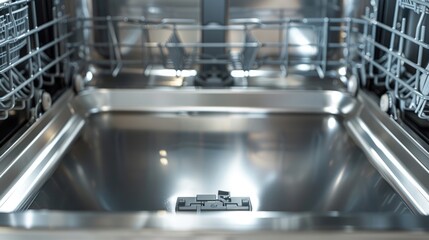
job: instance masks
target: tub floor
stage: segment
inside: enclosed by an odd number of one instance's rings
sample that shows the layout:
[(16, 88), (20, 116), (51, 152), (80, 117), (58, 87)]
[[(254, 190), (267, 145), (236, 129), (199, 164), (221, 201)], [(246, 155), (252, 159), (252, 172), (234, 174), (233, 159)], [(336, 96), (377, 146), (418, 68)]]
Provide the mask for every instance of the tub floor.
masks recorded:
[(31, 204), (30, 209), (43, 209), (93, 211), (152, 211), (159, 210), (174, 211), (177, 197), (190, 197), (200, 194), (215, 194), (219, 190), (225, 190), (238, 197), (250, 197), (254, 211), (321, 212), (337, 211), (344, 212), (393, 212), (401, 214), (410, 211), (399, 196), (372, 166), (360, 148), (356, 145), (343, 126), (341, 117), (330, 115), (304, 114), (262, 115), (240, 114), (191, 114), (187, 113), (169, 114), (152, 114), (117, 112), (90, 115), (80, 135), (64, 156), (52, 177), (47, 181)]

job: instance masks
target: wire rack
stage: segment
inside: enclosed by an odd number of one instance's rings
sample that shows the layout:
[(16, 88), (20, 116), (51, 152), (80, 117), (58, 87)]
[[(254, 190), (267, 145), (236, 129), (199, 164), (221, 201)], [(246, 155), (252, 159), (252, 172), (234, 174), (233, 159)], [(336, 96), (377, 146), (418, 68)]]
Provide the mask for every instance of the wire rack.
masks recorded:
[[(227, 65), (229, 71), (239, 70), (245, 78), (250, 71), (272, 65), (286, 76), (290, 69), (302, 67), (313, 70), (322, 78), (332, 73), (354, 75), (364, 84), (369, 82), (384, 88), (394, 96), (402, 110), (415, 112), (417, 116), (423, 119), (429, 119), (429, 67), (427, 57), (429, 53), (425, 22), (429, 11), (429, 4), (427, 0), (395, 0), (395, 11), (390, 25), (378, 21), (377, 1), (367, 8), (365, 15), (359, 18), (284, 18), (266, 21), (257, 18), (247, 19), (232, 19), (227, 26), (213, 25), (203, 26), (193, 20), (187, 19), (166, 19), (156, 20), (128, 17), (115, 17), (71, 18), (57, 13), (54, 6), (54, 20), (38, 25), (36, 15), (35, 0), (10, 0), (0, 5), (0, 118), (5, 119), (10, 111), (26, 107), (29, 101), (36, 101), (37, 91), (61, 78), (66, 78), (73, 65), (78, 62), (85, 66), (96, 65), (98, 70), (105, 70), (116, 76), (127, 69), (131, 68), (143, 70), (157, 66), (174, 71), (179, 76), (188, 70), (193, 70), (204, 64), (214, 64)], [(201, 31), (227, 31), (230, 37), (226, 42), (220, 43), (201, 42)], [(218, 55), (204, 54), (204, 48), (226, 49)], [(38, 38), (48, 30), (52, 38), (48, 41), (43, 42)], [(390, 38), (387, 44), (380, 42), (376, 36), (381, 33)], [(407, 19), (410, 13), (418, 16), (418, 21), (412, 22)], [(416, 57), (410, 57), (408, 52), (410, 48), (416, 53)], [(276, 40), (267, 39), (263, 36), (278, 36)]]
[(3, 14), (0, 18), (1, 27), (0, 28), (0, 42), (2, 43), (12, 38), (16, 40), (7, 47), (5, 43), (0, 49), (0, 68), (4, 68), (8, 63), (8, 62), (12, 63), (17, 61), (19, 57), (19, 53), (21, 49), (25, 46), (25, 39), (18, 40), (18, 37), (25, 33), (28, 29), (28, 7), (25, 3), (14, 2), (13, 4), (9, 4), (4, 6), (2, 10), (0, 10)]
[[(362, 80), (371, 79), (375, 85), (385, 87), (394, 97), (399, 103), (401, 109), (415, 112), (420, 119), (429, 119), (429, 67), (427, 57), (429, 53), (429, 46), (426, 34), (426, 27), (424, 23), (427, 19), (429, 12), (429, 1), (417, 0), (397, 0), (393, 16), (392, 25), (390, 26), (376, 20), (376, 15), (368, 9), (363, 19), (368, 23), (363, 32), (363, 47), (358, 53), (362, 60)], [(376, 41), (375, 42), (377, 31), (390, 37), (388, 46), (383, 45)], [(410, 11), (419, 17), (417, 22), (408, 22), (409, 18), (404, 14), (406, 10)], [(410, 50), (415, 53), (415, 56), (410, 56)]]
[[(110, 69), (114, 76), (118, 74), (122, 68), (135, 67), (143, 69), (155, 65), (160, 65), (167, 69), (176, 70), (178, 74), (187, 69), (195, 69), (204, 64), (215, 64), (228, 65), (230, 70), (241, 70), (245, 72), (268, 65), (275, 65), (287, 72), (290, 66), (308, 65), (317, 70), (322, 78), (328, 69), (349, 65), (352, 54), (359, 47), (359, 43), (353, 39), (358, 38), (366, 21), (360, 19), (342, 18), (322, 18), (294, 19), (290, 18), (273, 21), (264, 21), (257, 19), (234, 19), (226, 26), (213, 25), (203, 26), (187, 19), (165, 19), (158, 21), (153, 21), (142, 18), (116, 17), (93, 18), (78, 19), (82, 28), (89, 30), (94, 33), (93, 39), (75, 45), (84, 48), (82, 55), (90, 53), (84, 57), (89, 63)], [(227, 42), (219, 43), (201, 42), (199, 38), (201, 31), (221, 31), (227, 31), (231, 37)], [(226, 49), (225, 53), (215, 56), (203, 54), (203, 48), (219, 48)], [(258, 36), (271, 35), (278, 35), (280, 40), (272, 41), (258, 40)], [(125, 40), (131, 33), (140, 36), (139, 41), (130, 43)], [(294, 33), (304, 36), (304, 41), (294, 38)], [(133, 56), (137, 52), (141, 55)]]
[[(54, 20), (42, 23), (39, 25), (37, 21), (36, 0), (10, 0), (0, 2), (0, 119), (6, 119), (11, 112), (17, 110), (26, 109), (31, 104), (40, 100), (35, 98), (44, 86), (51, 84), (55, 81), (55, 77), (60, 77), (64, 78), (64, 70), (69, 64), (68, 59), (72, 52), (64, 47), (66, 40), (72, 36), (73, 32), (67, 32), (67, 16), (60, 16), (54, 7), (55, 16)], [(53, 38), (48, 41), (44, 41), (40, 40), (40, 35), (48, 33), (52, 33)]]

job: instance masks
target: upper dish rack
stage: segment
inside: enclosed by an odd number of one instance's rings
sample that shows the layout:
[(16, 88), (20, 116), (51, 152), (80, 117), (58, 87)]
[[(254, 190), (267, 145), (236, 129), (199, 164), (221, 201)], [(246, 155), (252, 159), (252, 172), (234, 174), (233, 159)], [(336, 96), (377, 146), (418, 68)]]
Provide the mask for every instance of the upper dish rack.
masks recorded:
[[(328, 76), (355, 76), (363, 86), (369, 83), (385, 88), (402, 110), (415, 112), (417, 116), (423, 119), (429, 119), (429, 68), (426, 56), (429, 52), (429, 46), (424, 23), (429, 13), (429, 0), (395, 0), (395, 8), (391, 26), (378, 20), (378, 1), (372, 1), (373, 5), (367, 7), (366, 13), (361, 18), (281, 18), (267, 21), (259, 19), (232, 19), (227, 26), (214, 25), (202, 26), (193, 20), (183, 19), (170, 19), (154, 20), (143, 18), (108, 16), (85, 18), (72, 18), (64, 15), (54, 6), (53, 11), (54, 19), (39, 26), (37, 22), (35, 0), (9, 0), (0, 2), (0, 36), (0, 118), (5, 119), (11, 111), (22, 108), (31, 101), (36, 105), (40, 103), (42, 88), (56, 81), (67, 79), (76, 63), (84, 63), (83, 66), (96, 65), (100, 71), (105, 70), (115, 76), (129, 69), (137, 69), (148, 75), (155, 69), (171, 70), (176, 76), (195, 75), (199, 65), (216, 64), (227, 65), (230, 72), (239, 72), (241, 77), (251, 76), (252, 70), (269, 67), (286, 76), (291, 69), (315, 70), (321, 78)], [(213, 31), (228, 31), (229, 39), (223, 43), (201, 42), (200, 32)], [(216, 56), (203, 55), (203, 48), (219, 48), (227, 50)], [(406, 11), (419, 15), (419, 21), (415, 24), (407, 22)], [(388, 45), (378, 42), (378, 35), (381, 31), (391, 38)], [(48, 30), (51, 37), (48, 41), (41, 42), (38, 37)], [(407, 56), (406, 49), (411, 47), (416, 50), (416, 57)], [(276, 41), (264, 37), (268, 35), (279, 36)]]

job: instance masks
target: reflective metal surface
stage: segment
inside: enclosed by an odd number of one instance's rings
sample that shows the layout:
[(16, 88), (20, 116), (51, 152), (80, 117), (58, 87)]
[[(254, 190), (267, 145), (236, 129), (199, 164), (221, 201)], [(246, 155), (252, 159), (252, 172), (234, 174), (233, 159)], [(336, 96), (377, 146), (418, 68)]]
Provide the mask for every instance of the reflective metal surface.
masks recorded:
[[(46, 180), (52, 173), (55, 169), (62, 154), (77, 135), (84, 124), (84, 120), (71, 112), (61, 104), (57, 104), (46, 116), (34, 124), (18, 139), (12, 145), (0, 150), (0, 212), (11, 212), (28, 207), (28, 203), (35, 190), (41, 187)], [(72, 98), (71, 92), (66, 92), (59, 101), (64, 104)]]
[[(0, 238), (10, 239), (89, 238), (116, 239), (165, 238), (200, 239), (341, 239), (426, 239), (429, 228), (429, 218), (418, 214), (429, 215), (429, 147), (379, 110), (369, 95), (360, 90), (356, 97), (343, 92), (343, 80), (310, 78), (301, 72), (316, 71), (307, 65), (297, 67), (299, 72), (286, 77), (283, 69), (263, 69), (235, 74), (250, 74), (239, 86), (251, 87), (247, 89), (200, 90), (186, 87), (188, 79), (178, 79), (177, 73), (140, 64), (135, 69), (125, 69), (124, 74), (111, 80), (120, 84), (124, 89), (88, 89), (76, 95), (69, 91), (40, 119), (15, 142), (0, 149), (0, 213)], [(361, 17), (369, 0), (282, 1), (232, 0), (231, 17), (236, 18), (258, 17), (265, 20), (289, 17)], [(109, 16), (141, 16), (155, 19), (184, 17), (198, 20), (198, 0), (179, 1), (165, 0), (123, 1), (77, 0), (66, 3), (73, 16), (86, 18), (99, 17), (109, 23)], [(218, 190), (229, 190), (234, 196), (250, 196), (255, 212), (188, 215), (171, 213), (177, 197), (216, 192)], [(126, 61), (141, 59), (145, 52), (127, 47), (119, 47), (118, 43), (134, 46), (144, 41), (144, 34), (114, 25), (119, 36), (109, 36), (84, 23), (82, 34), (86, 44), (101, 44), (92, 49), (81, 46), (87, 60), (109, 60), (111, 46), (102, 45), (112, 41), (119, 51), (115, 53)], [(84, 66), (90, 70), (85, 78), (92, 86), (119, 87), (101, 75), (97, 67)], [(316, 36), (313, 29), (293, 28), (286, 32), (292, 43), (307, 42)], [(299, 48), (286, 54), (305, 58), (317, 53), (317, 48)], [(277, 42), (283, 33), (267, 34), (254, 33), (265, 42)], [(326, 55), (338, 60), (343, 57), (344, 51), (329, 51)], [(277, 48), (263, 52), (268, 56), (281, 54)], [(251, 86), (288, 89), (284, 90), (252, 89)], [(137, 89), (154, 86), (171, 87), (167, 89)], [(198, 36), (186, 36), (185, 40), (198, 40)], [(241, 37), (230, 33), (230, 41)], [(168, 39), (168, 33), (157, 37)], [(334, 39), (345, 36), (329, 35)], [(179, 90), (172, 87), (186, 86)]]
[(341, 239), (358, 240), (366, 239), (370, 240), (374, 239), (383, 240), (398, 240), (407, 239), (411, 240), (418, 239), (427, 239), (427, 232), (398, 232), (394, 231), (386, 232), (348, 232), (320, 231), (298, 232), (267, 232), (263, 231), (255, 232), (238, 233), (220, 232), (180, 232), (182, 233), (173, 232), (146, 230), (146, 229), (138, 231), (120, 230), (113, 230), (95, 231), (81, 230), (77, 231), (63, 230), (52, 231), (46, 230), (34, 230), (6, 231), (0, 235), (6, 239), (17, 240), (23, 240), (32, 239), (39, 240), (54, 239), (63, 239), (72, 240), (76, 239), (85, 240), (101, 239), (105, 240), (122, 239), (132, 240), (137, 239), (175, 239), (192, 240), (209, 239), (232, 240), (253, 240), (257, 239), (272, 240), (280, 240), (286, 238), (290, 240), (314, 239), (323, 240), (337, 240)]
[[(276, 89), (301, 90), (345, 90), (344, 83), (340, 79), (327, 77), (321, 81), (315, 69), (289, 69), (289, 74), (286, 76), (282, 75), (278, 68), (267, 68), (259, 70), (251, 70), (246, 78), (242, 76), (242, 72), (232, 72), (235, 81), (233, 85), (237, 88), (253, 88)], [(110, 74), (97, 74), (86, 84), (91, 87), (115, 89), (136, 89), (162, 87), (186, 88), (194, 85), (194, 76), (185, 77), (176, 75), (175, 70), (171, 71), (160, 68), (155, 68), (151, 69), (146, 69), (146, 73), (142, 72), (136, 73), (122, 73), (120, 82)]]
[[(237, 196), (241, 195), (255, 198), (257, 210), (282, 211), (309, 211), (322, 212), (333, 211), (354, 212), (381, 211), (401, 213), (405, 210), (403, 202), (378, 173), (388, 180), (413, 211), (426, 214), (428, 206), (425, 196), (425, 170), (417, 165), (425, 162), (426, 150), (410, 141), (398, 126), (392, 126), (388, 117), (369, 114), (378, 110), (366, 102), (368, 97), (362, 93), (360, 100), (343, 93), (334, 91), (245, 90), (236, 89), (226, 90), (89, 90), (74, 98), (64, 98), (64, 103), (69, 105), (57, 114), (44, 117), (45, 125), (37, 125), (27, 135), (53, 134), (55, 128), (49, 127), (61, 123), (62, 134), (48, 138), (52, 144), (59, 144), (57, 148), (47, 148), (46, 152), (32, 153), (39, 145), (30, 145), (9, 167), (5, 167), (5, 175), (17, 176), (19, 180), (2, 181), (6, 189), (13, 189), (12, 195), (5, 191), (1, 207), (2, 211), (12, 211), (24, 208), (57, 165), (61, 156), (61, 165), (33, 203), (32, 208), (100, 210), (171, 210), (176, 197), (227, 190)], [(25, 156), (50, 156), (54, 156), (53, 160), (41, 159), (49, 164), (20, 168), (23, 173), (14, 172), (13, 166), (27, 166), (32, 160)], [(414, 168), (413, 173), (394, 170), (395, 164), (386, 166), (379, 163), (395, 160)], [(373, 138), (389, 132), (400, 137), (400, 146), (394, 137), (384, 141), (382, 146)], [(62, 140), (61, 136), (74, 136), (81, 128), (84, 118), (86, 123), (77, 140), (70, 144), (74, 137)], [(18, 144), (3, 154), (4, 159), (10, 158), (12, 152), (20, 149)], [(377, 129), (378, 134), (371, 134), (370, 129)], [(375, 120), (366, 116), (378, 116)], [(415, 161), (416, 167), (408, 161)], [(152, 198), (145, 198), (150, 193)], [(414, 147), (412, 152), (406, 151)]]
[(400, 214), (409, 211), (401, 199), (371, 165), (362, 151), (357, 147), (344, 128), (342, 117), (324, 114), (278, 114), (220, 114), (179, 113), (165, 114), (121, 113), (112, 112), (90, 115), (80, 135), (63, 158), (58, 169), (41, 190), (30, 208), (87, 211), (152, 211), (159, 210), (174, 211), (177, 198), (205, 194), (216, 193), (219, 189), (230, 191), (232, 195), (250, 197), (254, 211), (315, 212), (339, 211), (344, 212), (393, 212)]
[[(137, 213), (81, 213), (59, 212), (35, 212), (31, 211), (23, 213), (0, 214), (0, 224), (3, 228), (0, 232), (0, 237), (7, 239), (133, 239), (253, 239), (381, 239), (427, 239), (427, 232), (429, 228), (428, 217), (406, 215), (399, 216), (385, 214), (345, 215), (338, 216), (334, 215), (261, 213), (238, 214), (176, 215)], [(12, 226), (8, 228), (3, 226)]]
[(260, 212), (238, 212), (195, 214), (168, 214), (161, 212), (156, 213), (138, 212), (103, 213), (87, 212), (47, 211), (27, 211), (22, 213), (0, 214), (0, 226), (9, 226), (19, 229), (43, 230), (49, 227), (53, 229), (87, 230), (107, 230), (111, 229), (120, 230), (164, 230), (168, 233), (174, 231), (178, 233), (191, 230), (207, 234), (211, 230), (222, 230), (226, 232), (244, 234), (249, 231), (272, 231), (272, 233), (289, 232), (309, 230), (317, 231), (324, 230), (347, 230), (351, 233), (356, 231), (375, 231), (379, 232), (391, 230), (404, 231), (429, 231), (429, 218), (423, 216), (367, 213), (363, 214), (340, 214), (336, 213), (324, 214), (298, 213)]
[(379, 171), (394, 187), (398, 192), (408, 203), (416, 208), (417, 212), (427, 215), (429, 214), (429, 206), (428, 202), (429, 196), (429, 169), (429, 145), (421, 141), (417, 141), (417, 137), (393, 120), (388, 116), (380, 111), (378, 106), (368, 96), (362, 92), (359, 96), (359, 101), (365, 106), (362, 110), (358, 112), (358, 117), (352, 118), (346, 123), (346, 127), (359, 144), (359, 145), (369, 158), (371, 162)]
[[(44, 136), (29, 143), (25, 141), (5, 151), (2, 155), (3, 159), (9, 159), (11, 153), (18, 150), (23, 153), (6, 166), (4, 173), (18, 178), (1, 178), (4, 189), (22, 189), (9, 197), (2, 197), (2, 211), (15, 211), (27, 208), (40, 210), (0, 215), (0, 225), (12, 233), (20, 233), (19, 228), (40, 229), (102, 229), (97, 236), (102, 236), (109, 228), (132, 229), (154, 229), (164, 232), (193, 230), (205, 236), (210, 231), (244, 231), (263, 232), (270, 236), (283, 232), (307, 230), (364, 231), (404, 230), (408, 231), (427, 230), (427, 218), (408, 215), (412, 213), (428, 214), (426, 165), (429, 161), (427, 146), (415, 141), (401, 127), (379, 111), (370, 100), (370, 96), (361, 91), (356, 99), (342, 92), (313, 90), (261, 90), (257, 89), (201, 90), (192, 89), (170, 90), (155, 89), (151, 90), (100, 90), (93, 89), (66, 98), (27, 132), (27, 136)], [(220, 189), (230, 191), (234, 196), (251, 196), (255, 211), (246, 215), (192, 215), (170, 214), (177, 196), (191, 196), (202, 193), (213, 193)], [(36, 151), (37, 146), (56, 146), (43, 148), (41, 152)], [(61, 134), (53, 126), (61, 126)], [(53, 209), (68, 211), (56, 213)], [(24, 188), (26, 194), (20, 195)]]

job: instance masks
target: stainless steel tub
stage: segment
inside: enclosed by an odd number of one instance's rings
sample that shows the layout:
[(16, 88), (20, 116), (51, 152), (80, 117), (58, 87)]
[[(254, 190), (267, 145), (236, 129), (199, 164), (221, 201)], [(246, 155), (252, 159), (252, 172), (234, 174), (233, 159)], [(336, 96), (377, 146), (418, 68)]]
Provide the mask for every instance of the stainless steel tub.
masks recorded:
[[(36, 122), (0, 150), (0, 238), (12, 239), (85, 238), (115, 238), (269, 239), (336, 238), (402, 239), (423, 238), (429, 229), (429, 215), (429, 147), (398, 121), (392, 121), (352, 79), (361, 75), (360, 83), (383, 84), (382, 75), (387, 75), (386, 86), (392, 81), (396, 86), (394, 95), (403, 95), (401, 102), (420, 115), (425, 112), (425, 92), (415, 86), (424, 81), (426, 63), (424, 37), (417, 41), (420, 32), (424, 33), (425, 2), (419, 1), (398, 1), (392, 15), (403, 17), (400, 34), (395, 23), (388, 27), (379, 22), (385, 10), (374, 5), (377, 1), (322, 1), (312, 4), (307, 1), (292, 1), (285, 5), (283, 1), (234, 1), (231, 11), (231, 23), (236, 22), (241, 30), (231, 34), (223, 46), (232, 50), (228, 61), (235, 70), (235, 89), (213, 90), (193, 89), (193, 74), (207, 57), (197, 51), (212, 43), (199, 40), (201, 25), (190, 24), (194, 34), (180, 32), (184, 44), (195, 49), (172, 63), (175, 70), (191, 70), (188, 77), (170, 69), (168, 39), (176, 30), (176, 24), (146, 24), (142, 19), (180, 18), (197, 18), (198, 11), (193, 1), (89, 1), (60, 1), (53, 8), (55, 16), (62, 16), (8, 41), (26, 40), (29, 54), (22, 52), (20, 62), (6, 67), (14, 75), (15, 67), (29, 65), (29, 75), (18, 76), (20, 81), (6, 86), (2, 103), (15, 98), (39, 102), (38, 78), (51, 76), (54, 83), (70, 75), (80, 93), (66, 92), (42, 118), (37, 110), (32, 110)], [(176, 197), (215, 192), (220, 189), (231, 191), (232, 195), (250, 197), (255, 211), (242, 213), (192, 214), (173, 213)], [(249, 29), (235, 18), (250, 18), (273, 22), (272, 28), (256, 27), (252, 34), (260, 45), (255, 60), (235, 56), (247, 53), (245, 36)], [(390, 47), (381, 47), (373, 42), (381, 29), (392, 37)], [(1, 114), (4, 119), (22, 105), (12, 104)], [(407, 53), (410, 49), (423, 58), (415, 62)], [(53, 33), (46, 42), (41, 40), (52, 25)], [(245, 71), (253, 62), (262, 66), (249, 72)], [(70, 30), (63, 29), (63, 22), (69, 22)], [(402, 11), (399, 4), (407, 4), (408, 10)], [(420, 16), (411, 12), (418, 9), (423, 9)], [(52, 46), (55, 57), (49, 59)], [(193, 63), (186, 68), (180, 62)], [(381, 74), (371, 77), (377, 68)], [(223, 55), (218, 62), (226, 65)], [(31, 97), (23, 96), (28, 88)], [(267, 90), (280, 87), (288, 90)], [(398, 67), (402, 61), (406, 69)], [(55, 77), (50, 74), (55, 67)], [(37, 1), (28, 1), (29, 6)], [(307, 76), (312, 71), (318, 74)]]
[(354, 212), (392, 212), (401, 213), (407, 210), (401, 199), (372, 166), (362, 151), (348, 134), (341, 116), (326, 114), (256, 114), (181, 112), (177, 113), (151, 114), (128, 112), (108, 112), (90, 115), (80, 135), (63, 158), (57, 170), (41, 190), (30, 208), (97, 211), (174, 211), (177, 198), (199, 194), (216, 193), (220, 189), (231, 191), (232, 196), (247, 196), (251, 198), (254, 211), (302, 211), (324, 212), (331, 211)]
[(122, 112), (110, 111), (90, 115), (77, 139), (66, 153), (55, 173), (40, 191), (30, 208), (39, 209), (102, 211), (174, 211), (177, 198), (199, 194), (217, 193), (218, 189), (229, 190), (233, 196), (250, 196), (254, 211), (319, 212), (339, 211), (344, 212), (392, 212), (400, 214), (409, 211), (401, 199), (370, 163), (362, 150), (356, 145), (343, 124), (344, 116), (326, 113), (229, 113), (227, 108), (212, 112), (182, 111), (166, 113)]
[[(242, 216), (227, 214), (214, 217), (232, 221), (232, 225), (215, 224), (207, 228), (199, 225), (180, 225), (180, 220), (167, 212), (173, 212), (176, 198), (225, 190), (230, 191), (233, 195), (250, 197), (255, 211), (246, 215), (245, 229), (302, 229), (300, 225), (295, 228), (288, 224), (274, 228), (269, 224), (293, 218), (302, 221), (316, 221), (311, 228), (318, 229), (324, 228), (343, 229), (345, 223), (360, 229), (409, 229), (426, 227), (425, 220), (416, 217), (414, 226), (400, 216), (415, 213), (425, 214), (429, 212), (426, 163), (428, 157), (425, 145), (414, 140), (403, 128), (379, 111), (366, 93), (360, 92), (356, 98), (344, 92), (329, 90), (266, 90), (250, 89), (208, 90), (186, 89), (179, 90), (157, 89), (89, 89), (76, 96), (70, 93), (64, 95), (57, 105), (37, 123), (33, 125), (17, 143), (5, 150), (2, 156), (3, 172), (0, 209), (5, 212), (31, 210), (7, 215), (0, 215), (0, 224), (7, 226), (39, 228), (90, 227), (86, 222), (94, 221), (95, 226), (114, 226), (117, 218), (129, 217), (130, 222), (120, 226), (134, 228), (131, 218), (156, 218), (154, 228), (169, 229), (240, 229)], [(372, 217), (379, 219), (382, 225), (370, 226), (361, 222)], [(188, 216), (194, 221), (211, 222), (212, 217)], [(268, 225), (260, 224), (267, 217)], [(160, 220), (155, 216), (166, 213)], [(142, 223), (141, 227), (151, 227)]]

